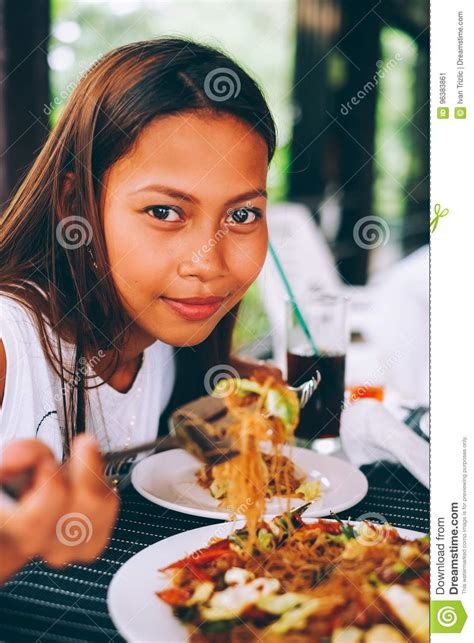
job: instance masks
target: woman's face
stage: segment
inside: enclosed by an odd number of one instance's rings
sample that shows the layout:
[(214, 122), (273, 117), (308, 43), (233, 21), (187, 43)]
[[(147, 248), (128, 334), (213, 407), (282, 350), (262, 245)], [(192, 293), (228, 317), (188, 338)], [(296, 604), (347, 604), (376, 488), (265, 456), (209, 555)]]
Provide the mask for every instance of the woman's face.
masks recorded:
[(261, 271), (267, 250), (267, 226), (265, 218), (268, 151), (265, 141), (247, 125), (230, 115), (217, 115), (196, 112), (162, 117), (154, 121), (142, 132), (132, 150), (110, 168), (105, 177), (102, 203), (106, 245), (113, 279), (126, 310), (134, 321), (133, 331), (145, 344), (158, 339), (175, 346), (192, 346), (205, 340), (223, 316), (235, 306)]

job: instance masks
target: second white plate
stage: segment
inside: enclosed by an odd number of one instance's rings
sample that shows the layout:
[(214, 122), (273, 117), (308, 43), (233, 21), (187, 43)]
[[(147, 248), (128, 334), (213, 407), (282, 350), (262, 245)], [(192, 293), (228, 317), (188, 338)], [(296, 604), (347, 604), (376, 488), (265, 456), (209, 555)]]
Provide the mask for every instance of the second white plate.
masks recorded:
[[(132, 484), (139, 493), (152, 502), (173, 510), (207, 518), (228, 519), (228, 513), (209, 492), (198, 484), (196, 474), (200, 466), (199, 462), (183, 450), (176, 449), (150, 456), (137, 464), (132, 473)], [(305, 517), (320, 517), (345, 510), (355, 505), (367, 495), (368, 483), (364, 474), (352, 464), (338, 458), (319, 454), (311, 450), (294, 447), (291, 451), (291, 458), (296, 465), (306, 473), (308, 480), (321, 480), (321, 497), (305, 512)], [(266, 518), (272, 517), (286, 510), (287, 504), (284, 498), (275, 498), (267, 503)], [(295, 507), (305, 502), (299, 499), (292, 499), (291, 506)]]
[[(109, 612), (115, 625), (124, 638), (130, 643), (148, 643), (152, 641), (164, 643), (183, 643), (188, 640), (188, 634), (185, 628), (174, 616), (170, 607), (156, 597), (156, 593), (169, 585), (169, 579), (157, 570), (209, 544), (209, 539), (215, 537), (224, 538), (241, 524), (224, 523), (211, 525), (177, 534), (153, 544), (130, 558), (115, 574), (109, 587), (107, 599)], [(399, 535), (410, 540), (423, 536), (420, 532), (398, 529)]]

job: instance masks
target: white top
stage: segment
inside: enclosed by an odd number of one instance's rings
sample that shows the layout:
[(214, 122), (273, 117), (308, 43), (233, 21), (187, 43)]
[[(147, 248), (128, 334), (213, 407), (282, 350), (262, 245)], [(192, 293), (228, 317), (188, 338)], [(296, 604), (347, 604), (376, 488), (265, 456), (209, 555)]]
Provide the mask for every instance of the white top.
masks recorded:
[[(2, 443), (13, 439), (38, 438), (45, 442), (53, 451), (58, 459), (62, 459), (62, 444), (60, 426), (64, 426), (64, 420), (60, 377), (50, 365), (42, 349), (39, 333), (33, 316), (27, 308), (5, 295), (0, 295), (0, 337), (3, 341), (7, 360), (7, 374), (3, 404), (0, 410), (0, 439)], [(106, 383), (87, 391), (86, 423), (87, 431), (96, 436), (103, 451), (135, 444), (155, 438), (158, 432), (159, 417), (170, 399), (175, 379), (175, 369), (173, 347), (158, 340), (145, 350), (141, 367), (130, 390), (125, 393), (119, 392)], [(74, 346), (61, 342), (66, 364), (74, 354)], [(96, 376), (87, 380), (87, 387), (104, 381)], [(87, 373), (93, 373), (91, 365), (85, 365)], [(55, 346), (55, 341), (48, 327), (48, 332)]]

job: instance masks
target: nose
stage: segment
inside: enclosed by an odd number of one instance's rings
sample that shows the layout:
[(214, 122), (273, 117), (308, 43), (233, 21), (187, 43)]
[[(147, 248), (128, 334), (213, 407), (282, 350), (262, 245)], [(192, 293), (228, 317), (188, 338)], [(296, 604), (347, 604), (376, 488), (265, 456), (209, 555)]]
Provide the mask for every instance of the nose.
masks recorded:
[(193, 249), (188, 257), (184, 258), (178, 265), (178, 272), (179, 276), (184, 278), (189, 277), (196, 278), (204, 282), (214, 280), (228, 275), (228, 267), (225, 260), (225, 244), (213, 237), (198, 247)]

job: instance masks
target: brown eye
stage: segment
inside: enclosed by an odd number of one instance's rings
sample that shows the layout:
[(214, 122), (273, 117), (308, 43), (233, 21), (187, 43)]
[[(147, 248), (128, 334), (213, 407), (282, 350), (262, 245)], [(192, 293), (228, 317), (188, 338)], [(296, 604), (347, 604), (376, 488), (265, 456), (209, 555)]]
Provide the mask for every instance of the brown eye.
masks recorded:
[(257, 219), (261, 218), (261, 214), (258, 210), (251, 208), (239, 208), (234, 210), (229, 213), (228, 222), (234, 225), (237, 224), (249, 224), (254, 223)]
[(177, 222), (182, 220), (180, 215), (177, 210), (172, 207), (168, 206), (151, 206), (146, 208), (145, 212), (151, 215), (152, 217), (162, 221), (171, 222)]

